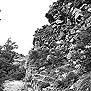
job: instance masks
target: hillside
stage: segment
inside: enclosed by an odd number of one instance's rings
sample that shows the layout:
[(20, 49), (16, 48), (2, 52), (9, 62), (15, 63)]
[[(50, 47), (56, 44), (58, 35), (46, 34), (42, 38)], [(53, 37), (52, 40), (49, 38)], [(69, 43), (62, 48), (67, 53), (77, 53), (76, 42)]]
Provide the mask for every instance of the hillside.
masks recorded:
[[(82, 91), (87, 89), (91, 89), (90, 86), (90, 77), (89, 79), (91, 68), (90, 69), (91, 63), (90, 59), (91, 45), (91, 36), (90, 31), (91, 23), (91, 2), (87, 0), (59, 0), (56, 2), (52, 2), (54, 3), (50, 6), (50, 10), (45, 14), (45, 16), (48, 20), (50, 24), (51, 25), (43, 25), (42, 28), (38, 28), (35, 32), (33, 42), (34, 47), (29, 51), (29, 57), (28, 61), (26, 74), (25, 78), (26, 84), (27, 82), (29, 83), (28, 86), (32, 88), (33, 88), (34, 91), (79, 91), (77, 90)], [(85, 87), (85, 83), (86, 85), (88, 87)], [(80, 84), (83, 82), (83, 85)], [(80, 82), (79, 83), (79, 84), (76, 83)], [(86, 83), (87, 81), (87, 85)]]
[[(30, 49), (28, 55), (25, 57), (24, 55), (24, 63), (23, 61), (20, 68), (20, 65), (18, 70), (16, 66), (15, 65), (16, 71), (14, 74), (11, 70), (12, 74), (13, 73), (10, 77), (13, 77), (14, 80), (23, 81), (24, 83), (24, 90), (27, 91), (91, 91), (91, 1), (89, 0), (59, 0), (55, 2), (53, 2), (53, 3), (50, 7), (49, 11), (45, 14), (45, 16), (50, 24), (43, 25), (41, 28), (37, 28), (37, 29), (34, 34), (33, 43), (33, 48)], [(15, 59), (18, 60), (20, 59)]]

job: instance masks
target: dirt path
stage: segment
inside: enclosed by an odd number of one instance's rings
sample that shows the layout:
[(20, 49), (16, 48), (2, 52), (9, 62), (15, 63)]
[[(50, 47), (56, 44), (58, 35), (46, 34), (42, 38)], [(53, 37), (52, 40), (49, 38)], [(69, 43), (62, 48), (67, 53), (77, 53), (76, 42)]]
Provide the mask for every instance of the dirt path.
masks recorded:
[(20, 81), (6, 81), (4, 85), (5, 89), (4, 87), (4, 91), (24, 91), (24, 82)]

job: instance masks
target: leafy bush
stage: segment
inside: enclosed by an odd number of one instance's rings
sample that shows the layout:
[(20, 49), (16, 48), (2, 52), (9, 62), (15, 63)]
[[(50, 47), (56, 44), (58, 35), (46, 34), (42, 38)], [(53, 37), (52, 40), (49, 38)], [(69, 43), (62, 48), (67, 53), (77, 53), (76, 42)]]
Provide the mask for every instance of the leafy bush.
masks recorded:
[(12, 79), (13, 81), (13, 79), (18, 80), (20, 80), (24, 78), (25, 74), (25, 69), (20, 70), (19, 65), (17, 66), (18, 65), (13, 65), (14, 59), (15, 56), (16, 58), (17, 54), (20, 55), (14, 51), (13, 50), (13, 49), (17, 49), (19, 47), (14, 43), (16, 42), (12, 42), (10, 38), (9, 38), (5, 44), (6, 45), (1, 46), (0, 53), (0, 82), (2, 83), (6, 80)]

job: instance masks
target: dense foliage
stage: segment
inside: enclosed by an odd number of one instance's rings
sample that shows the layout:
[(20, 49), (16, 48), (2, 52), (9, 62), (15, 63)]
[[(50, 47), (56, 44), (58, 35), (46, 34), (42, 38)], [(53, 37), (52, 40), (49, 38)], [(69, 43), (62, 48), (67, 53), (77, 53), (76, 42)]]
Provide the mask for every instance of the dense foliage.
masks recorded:
[[(91, 1), (89, 0), (57, 0), (59, 1), (52, 3), (54, 4), (50, 6), (50, 10), (45, 14), (45, 16), (48, 20), (50, 24), (51, 25), (45, 25), (41, 27), (43, 28), (38, 28), (35, 32), (33, 42), (34, 47), (29, 51), (29, 57), (28, 64), (28, 68), (26, 77), (27, 81), (33, 82), (32, 85), (33, 88), (36, 88), (37, 91), (42, 91), (45, 87), (46, 89), (46, 91), (69, 91), (68, 89), (70, 89), (71, 85), (76, 83), (80, 78), (82, 76), (89, 73), (91, 70), (90, 65), (91, 67), (91, 33)], [(50, 84), (50, 85), (48, 84), (49, 82)], [(33, 85), (34, 83), (34, 87)]]
[(20, 69), (19, 66), (20, 65), (13, 65), (14, 59), (14, 58), (18, 56), (19, 54), (14, 51), (13, 50), (18, 48), (18, 44), (17, 46), (16, 43), (11, 41), (11, 39), (9, 38), (6, 43), (2, 46), (0, 46), (0, 83), (1, 85), (4, 81), (9, 80), (22, 80), (24, 78), (25, 74), (25, 69), (24, 68)]
[(20, 65), (15, 65), (13, 64), (15, 60), (19, 58), (19, 54), (13, 50), (19, 47), (13, 42), (9, 38), (7, 41), (4, 46), (0, 46), (0, 81), (1, 83), (8, 79), (15, 80), (21, 80), (25, 81), (26, 85), (25, 83), (26, 90), (28, 86), (29, 87), (33, 89), (33, 91), (88, 91), (86, 90), (91, 91), (91, 1), (89, 0), (58, 0), (51, 5), (49, 10), (45, 15), (45, 16), (48, 20), (50, 24), (42, 26), (42, 28), (37, 28), (34, 35), (33, 44), (33, 48), (29, 51), (28, 60), (26, 60), (26, 69), (25, 71), (24, 67), (20, 67)]

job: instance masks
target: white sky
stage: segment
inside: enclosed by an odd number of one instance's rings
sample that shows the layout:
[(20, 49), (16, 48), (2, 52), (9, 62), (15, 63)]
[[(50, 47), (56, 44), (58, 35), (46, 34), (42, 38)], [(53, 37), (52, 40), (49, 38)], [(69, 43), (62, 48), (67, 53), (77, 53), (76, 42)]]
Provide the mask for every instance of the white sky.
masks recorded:
[(38, 28), (42, 28), (40, 27), (46, 24), (48, 24), (48, 20), (45, 18), (45, 14), (49, 9), (49, 5), (51, 5), (54, 1), (58, 1), (56, 0), (0, 0), (0, 8), (1, 12), (0, 13), (0, 17), (2, 20), (0, 22), (0, 45), (4, 44), (10, 36), (11, 37), (12, 41), (17, 42), (15, 43), (19, 45), (19, 48), (17, 50), (18, 53), (21, 53), (26, 55), (28, 52), (33, 46), (32, 44), (34, 31)]

